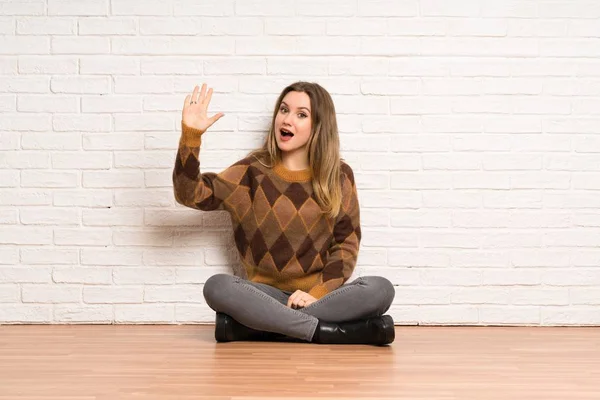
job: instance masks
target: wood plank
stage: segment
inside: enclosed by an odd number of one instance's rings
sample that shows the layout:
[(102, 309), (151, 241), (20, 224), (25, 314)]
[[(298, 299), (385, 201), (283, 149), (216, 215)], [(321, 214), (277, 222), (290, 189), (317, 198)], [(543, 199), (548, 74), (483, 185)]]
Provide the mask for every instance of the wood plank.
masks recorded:
[(243, 400), (273, 398), (292, 400), (301, 398), (324, 399), (418, 399), (437, 400), (472, 399), (589, 399), (600, 400), (600, 328), (494, 327), (397, 327), (396, 341), (389, 347), (355, 346), (332, 346), (297, 343), (262, 343), (254, 342), (214, 343), (212, 326), (186, 325), (4, 325), (0, 327), (0, 400), (101, 400), (134, 399), (188, 400), (193, 399)]

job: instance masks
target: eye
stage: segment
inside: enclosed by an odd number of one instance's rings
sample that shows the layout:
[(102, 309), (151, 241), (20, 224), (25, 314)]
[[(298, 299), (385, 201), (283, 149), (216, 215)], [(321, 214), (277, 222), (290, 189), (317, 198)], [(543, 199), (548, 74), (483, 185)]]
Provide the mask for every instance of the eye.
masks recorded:
[(306, 114), (302, 113), (301, 113), (298, 115), (302, 117), (300, 118), (305, 118), (308, 116)]
[(280, 112), (285, 113), (287, 110), (288, 109), (284, 106), (283, 106), (281, 107), (280, 108)]

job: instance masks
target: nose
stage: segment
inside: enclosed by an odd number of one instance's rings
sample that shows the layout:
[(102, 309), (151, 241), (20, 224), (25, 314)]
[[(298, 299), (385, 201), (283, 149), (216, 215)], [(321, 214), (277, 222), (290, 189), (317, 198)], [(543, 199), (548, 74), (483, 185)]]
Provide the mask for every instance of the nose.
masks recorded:
[(284, 115), (283, 122), (284, 124), (291, 125), (292, 117), (293, 119), (292, 113), (288, 113)]

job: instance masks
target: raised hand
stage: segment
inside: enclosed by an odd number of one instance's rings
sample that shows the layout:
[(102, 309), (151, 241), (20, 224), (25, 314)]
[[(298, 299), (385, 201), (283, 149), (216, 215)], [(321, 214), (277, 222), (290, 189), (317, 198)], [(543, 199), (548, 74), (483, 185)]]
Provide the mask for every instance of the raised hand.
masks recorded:
[(192, 94), (186, 96), (182, 112), (182, 122), (186, 125), (204, 132), (225, 114), (223, 113), (218, 113), (209, 118), (207, 114), (207, 110), (212, 96), (213, 90), (211, 87), (207, 93), (207, 85), (203, 83), (199, 94), (199, 87), (195, 86)]

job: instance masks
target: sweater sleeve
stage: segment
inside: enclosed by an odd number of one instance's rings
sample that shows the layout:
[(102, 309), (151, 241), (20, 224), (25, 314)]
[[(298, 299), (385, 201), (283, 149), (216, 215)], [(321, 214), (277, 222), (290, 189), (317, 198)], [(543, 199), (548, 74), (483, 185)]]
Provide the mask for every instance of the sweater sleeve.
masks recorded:
[(341, 211), (336, 220), (333, 233), (333, 239), (328, 250), (327, 261), (322, 271), (322, 283), (312, 288), (308, 293), (318, 299), (341, 286), (349, 279), (353, 272), (357, 261), (361, 237), (360, 216), (360, 211), (356, 186), (352, 170), (349, 165), (343, 163), (341, 169), (345, 172), (342, 187), (342, 204)]
[(216, 210), (224, 210), (228, 208), (225, 203), (225, 199), (227, 199), (236, 188), (236, 184), (221, 178), (222, 174), (216, 174), (211, 172), (201, 173), (199, 157), (202, 132), (193, 128), (186, 126), (182, 121), (182, 131), (172, 176), (175, 199), (179, 203), (188, 207), (205, 211)]

